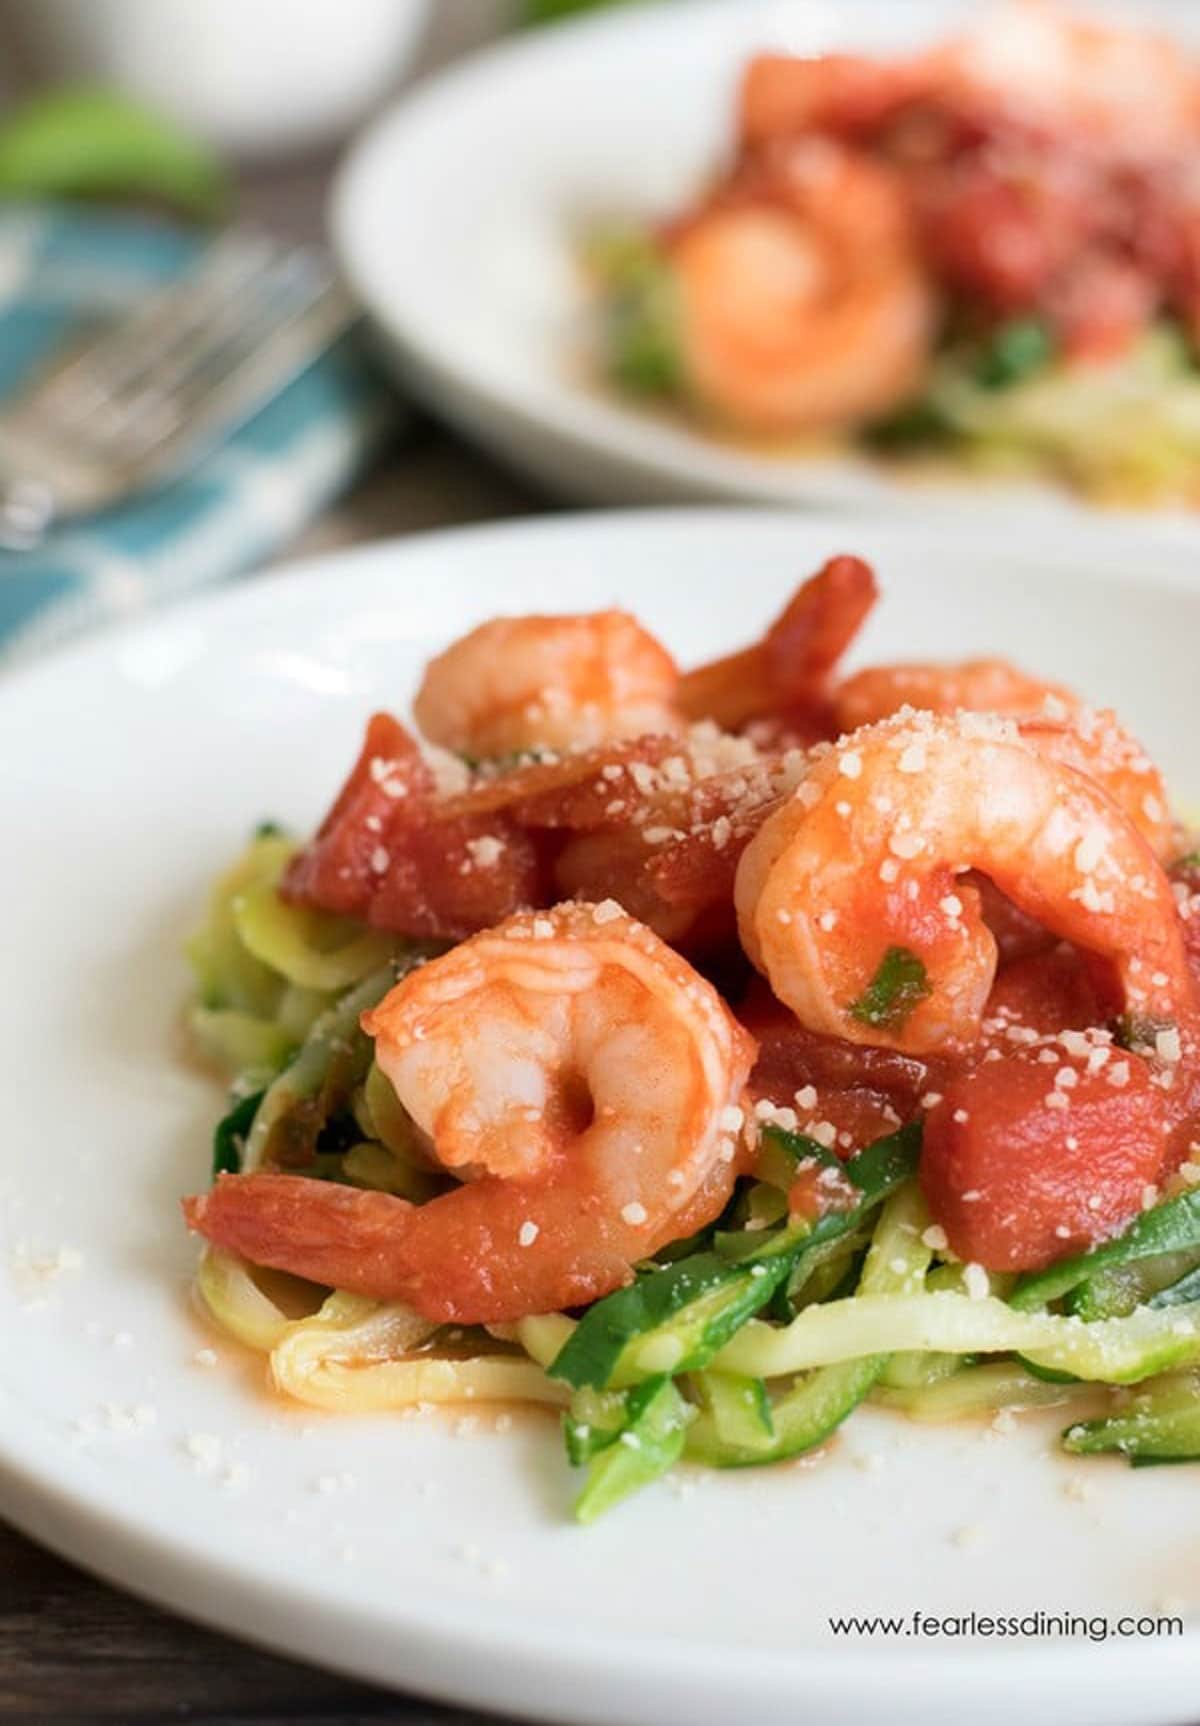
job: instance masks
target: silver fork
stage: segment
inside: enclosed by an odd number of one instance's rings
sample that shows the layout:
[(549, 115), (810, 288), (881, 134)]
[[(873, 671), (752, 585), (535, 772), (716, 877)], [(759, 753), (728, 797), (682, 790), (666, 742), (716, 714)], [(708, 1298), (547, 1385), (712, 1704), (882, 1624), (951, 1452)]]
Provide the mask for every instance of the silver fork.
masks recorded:
[(213, 243), (184, 278), (147, 296), (133, 311), (95, 336), (67, 344), (0, 413), (0, 546), (29, 550), (61, 519), (89, 514), (168, 479), (254, 411), (320, 354), (353, 321), (354, 310), (320, 255), (305, 248), (284, 248), (255, 233), (236, 231)]

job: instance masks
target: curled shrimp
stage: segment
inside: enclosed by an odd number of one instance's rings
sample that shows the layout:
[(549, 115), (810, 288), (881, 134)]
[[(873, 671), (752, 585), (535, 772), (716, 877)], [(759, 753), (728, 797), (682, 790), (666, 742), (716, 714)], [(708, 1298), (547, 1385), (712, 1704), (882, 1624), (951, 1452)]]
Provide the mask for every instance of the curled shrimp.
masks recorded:
[(847, 733), (886, 718), (906, 707), (939, 714), (951, 714), (962, 710), (1028, 716), (1046, 708), (1047, 699), (1061, 706), (1049, 709), (1051, 716), (1064, 717), (1080, 705), (1077, 696), (1062, 686), (1031, 677), (1004, 659), (990, 658), (954, 663), (904, 662), (868, 667), (842, 680), (830, 696), (837, 729)]
[(1160, 862), (1167, 862), (1175, 852), (1175, 830), (1163, 775), (1139, 743), (1123, 728), (1112, 711), (1078, 708), (1066, 722), (1045, 717), (1023, 718), (1016, 722), (1021, 740), (1046, 758), (1080, 770), (1095, 780), (1119, 806), (1150, 845)]
[(452, 750), (484, 758), (507, 755), (538, 747), (591, 746), (607, 739), (679, 729), (674, 700), (679, 673), (669, 652), (628, 613), (612, 610), (590, 614), (496, 618), (469, 632), (429, 662), (414, 703), (414, 713), (425, 737)]
[(906, 196), (887, 168), (826, 138), (809, 137), (786, 147), (770, 165), (769, 181), (732, 190), (683, 226), (667, 244), (679, 301), (682, 357), (688, 380), (698, 399), (716, 413), (748, 429), (772, 432), (840, 427), (882, 414), (901, 402), (917, 384), (927, 364), (934, 322), (933, 292), (910, 237)]
[(733, 1185), (736, 1110), (756, 1048), (706, 981), (654, 935), (612, 905), (572, 905), (511, 918), (408, 975), (362, 1022), (375, 1041), (375, 1058), (441, 1165), (463, 1183), (418, 1207), (396, 1197), (283, 1174), (227, 1176), (208, 1194), (187, 1202), (188, 1223), (214, 1242), (264, 1264), (374, 1298), (405, 1301), (434, 1322), (499, 1322), (590, 1301), (629, 1281), (634, 1264), (718, 1215)]
[(726, 729), (733, 730), (760, 716), (802, 707), (810, 711), (824, 707), (830, 676), (875, 604), (879, 591), (871, 566), (855, 556), (833, 556), (798, 589), (758, 643), (693, 669), (681, 676), (676, 700), (685, 717), (693, 721), (710, 719)]
[(969, 714), (950, 719), (918, 714), (881, 723), (851, 735), (818, 760), (787, 803), (767, 820), (739, 862), (735, 893), (741, 943), (777, 994), (809, 1029), (917, 1055), (974, 1044), (997, 965), (996, 941), (982, 919), (977, 890), (960, 876), (977, 869), (1044, 928), (1109, 962), (1127, 1014), (1175, 1023), (1191, 1018), (1191, 993), (1172, 889), (1145, 839), (1093, 778), (1030, 749), (1010, 721)]
[(831, 133), (846, 139), (870, 139), (909, 105), (935, 92), (937, 65), (933, 57), (892, 61), (847, 54), (802, 57), (766, 52), (752, 58), (743, 72), (738, 103), (738, 135), (744, 148), (753, 149), (807, 132)]
[(1068, 688), (1028, 676), (1004, 659), (983, 659), (957, 663), (899, 663), (867, 668), (843, 681), (831, 696), (834, 717), (840, 730), (852, 732), (909, 708), (943, 715), (972, 711), (1016, 716), (1022, 739), (1047, 757), (1089, 774), (1113, 797), (1151, 844), (1161, 861), (1171, 855), (1173, 831), (1165, 785), (1157, 767), (1112, 711), (1090, 709)]

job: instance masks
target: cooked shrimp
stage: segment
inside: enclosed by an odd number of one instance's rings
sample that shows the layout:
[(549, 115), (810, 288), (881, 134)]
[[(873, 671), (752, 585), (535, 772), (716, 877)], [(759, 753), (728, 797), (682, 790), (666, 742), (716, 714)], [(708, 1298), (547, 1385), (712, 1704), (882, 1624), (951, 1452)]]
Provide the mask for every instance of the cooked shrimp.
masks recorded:
[(1017, 716), (1021, 738), (1046, 756), (1092, 775), (1125, 811), (1163, 861), (1172, 854), (1173, 830), (1165, 784), (1156, 766), (1111, 710), (1088, 709), (1070, 689), (1028, 676), (1003, 659), (984, 659), (953, 664), (900, 663), (868, 668), (846, 679), (832, 694), (833, 713), (842, 731), (851, 732), (909, 708), (946, 715), (965, 710)]
[(588, 746), (606, 739), (677, 730), (679, 722), (673, 703), (679, 674), (667, 650), (629, 614), (615, 610), (574, 616), (531, 616), (491, 619), (459, 639), (429, 663), (413, 706), (418, 723), (427, 738), (452, 750), (481, 757), (501, 756), (539, 747)]
[(779, 996), (811, 1030), (918, 1054), (975, 1043), (996, 968), (996, 942), (982, 919), (977, 892), (959, 877), (976, 868), (1016, 904), (1052, 932), (1109, 962), (1127, 1013), (1177, 1023), (1191, 1014), (1191, 992), (1171, 886), (1145, 839), (1094, 780), (1029, 748), (1011, 721), (966, 713), (951, 719), (919, 714), (883, 722), (850, 736), (817, 761), (789, 801), (767, 820), (739, 863), (735, 894), (742, 945)]
[(437, 1158), (464, 1183), (417, 1208), (398, 1198), (288, 1175), (231, 1176), (186, 1206), (190, 1224), (214, 1242), (264, 1264), (379, 1299), (402, 1299), (434, 1322), (497, 1322), (591, 1301), (628, 1281), (634, 1264), (718, 1215), (734, 1183), (737, 1106), (756, 1047), (708, 983), (660, 940), (611, 904), (577, 905), (512, 918), (408, 975), (362, 1022), (375, 1041), (375, 1058)]
[(1061, 718), (1081, 705), (1077, 696), (1064, 687), (1029, 676), (1006, 660), (995, 658), (952, 663), (926, 662), (899, 662), (865, 668), (840, 682), (831, 695), (834, 717), (840, 731), (850, 732), (889, 717), (905, 706), (938, 714), (951, 714), (962, 710), (1027, 715), (1044, 710), (1048, 698), (1062, 704)]
[(833, 556), (793, 594), (787, 605), (755, 645), (685, 672), (678, 685), (677, 704), (689, 720), (711, 719), (726, 729), (737, 729), (756, 717), (799, 708), (810, 710), (823, 706), (830, 676), (876, 602), (879, 590), (871, 566), (855, 556)]
[(1066, 722), (1048, 718), (1019, 719), (1017, 723), (1021, 740), (1049, 759), (1074, 768), (1089, 775), (1109, 794), (1148, 842), (1161, 863), (1169, 860), (1175, 852), (1174, 825), (1163, 775), (1138, 742), (1121, 725), (1112, 711), (1078, 708)]
[(742, 146), (752, 149), (781, 138), (791, 138), (806, 132), (824, 132), (851, 139), (870, 138), (912, 102), (933, 92), (939, 67), (929, 55), (908, 61), (891, 61), (846, 54), (831, 54), (812, 58), (766, 53), (751, 58), (743, 74), (739, 98), (738, 129)]
[(789, 431), (846, 426), (894, 408), (917, 385), (928, 360), (934, 323), (934, 295), (910, 239), (906, 196), (888, 169), (825, 138), (807, 138), (790, 147), (773, 168), (769, 184), (717, 200), (668, 241), (679, 300), (682, 357), (689, 382), (698, 399), (719, 415), (752, 430)]

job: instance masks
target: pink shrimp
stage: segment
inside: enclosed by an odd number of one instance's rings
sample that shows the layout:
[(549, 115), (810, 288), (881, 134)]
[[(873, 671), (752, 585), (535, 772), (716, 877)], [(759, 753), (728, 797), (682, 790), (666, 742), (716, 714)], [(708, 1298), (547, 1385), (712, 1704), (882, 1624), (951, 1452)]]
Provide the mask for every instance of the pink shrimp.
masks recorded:
[(1026, 716), (1044, 710), (1048, 697), (1063, 705), (1057, 717), (1064, 717), (1080, 705), (1078, 697), (1065, 687), (1029, 676), (1004, 659), (992, 658), (952, 663), (930, 662), (899, 662), (867, 667), (842, 680), (830, 696), (837, 728), (847, 733), (889, 717), (905, 706), (942, 715), (964, 710)]
[(429, 662), (413, 707), (423, 735), (446, 748), (480, 757), (502, 756), (538, 747), (592, 746), (608, 739), (679, 729), (674, 702), (679, 673), (668, 651), (628, 613), (613, 610), (591, 614), (494, 618), (469, 632)]
[(282, 1173), (227, 1176), (207, 1195), (186, 1201), (187, 1221), (208, 1239), (260, 1263), (379, 1299), (406, 1301), (433, 1322), (499, 1322), (590, 1301), (629, 1281), (634, 1264), (718, 1215), (733, 1185), (740, 1097), (756, 1048), (713, 990), (678, 954), (612, 904), (574, 904), (511, 918), (408, 975), (362, 1022), (375, 1041), (375, 1058), (442, 1166), (463, 1183), (423, 1205)]
[(1171, 885), (1144, 837), (1093, 778), (1031, 749), (1011, 721), (969, 713), (948, 719), (915, 713), (852, 733), (818, 761), (785, 805), (769, 817), (740, 860), (735, 894), (742, 945), (775, 992), (810, 1030), (918, 1054), (973, 1045), (996, 970), (996, 943), (981, 916), (977, 891), (962, 876), (977, 868), (1039, 924), (1109, 963), (1124, 1010), (1135, 1017), (1181, 1024), (1193, 1016), (1192, 993)]
[(668, 253), (679, 295), (682, 357), (689, 384), (702, 404), (733, 423), (767, 433), (847, 426), (892, 409), (916, 387), (927, 365), (935, 318), (934, 295), (910, 238), (906, 196), (887, 168), (826, 138), (808, 137), (771, 158), (769, 181), (734, 187), (668, 239)]
[(1090, 774), (1113, 797), (1151, 844), (1161, 861), (1172, 853), (1173, 830), (1165, 784), (1157, 767), (1112, 711), (1089, 709), (1069, 688), (1029, 676), (1004, 659), (984, 659), (954, 663), (922, 662), (888, 664), (866, 668), (844, 680), (833, 692), (832, 705), (837, 725), (849, 733), (910, 708), (946, 716), (963, 710), (1015, 716), (1022, 739), (1047, 757)]
[(799, 587), (758, 643), (685, 672), (679, 682), (677, 705), (689, 720), (710, 719), (728, 729), (737, 729), (755, 718), (797, 710), (824, 715), (829, 678), (876, 602), (878, 589), (872, 566), (855, 556), (833, 556)]

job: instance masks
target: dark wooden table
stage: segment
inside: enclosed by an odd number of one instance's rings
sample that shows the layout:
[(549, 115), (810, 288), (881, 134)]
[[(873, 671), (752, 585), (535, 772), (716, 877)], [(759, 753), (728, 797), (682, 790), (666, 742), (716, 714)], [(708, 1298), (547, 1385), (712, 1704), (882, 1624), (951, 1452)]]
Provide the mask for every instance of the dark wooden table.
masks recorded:
[(485, 1717), (367, 1688), (257, 1651), (199, 1629), (112, 1590), (0, 1525), (0, 1721), (55, 1726), (91, 1722), (208, 1722), (228, 1726), (308, 1723), (312, 1726), (352, 1726), (352, 1722), (394, 1722), (398, 1726), (489, 1726)]

